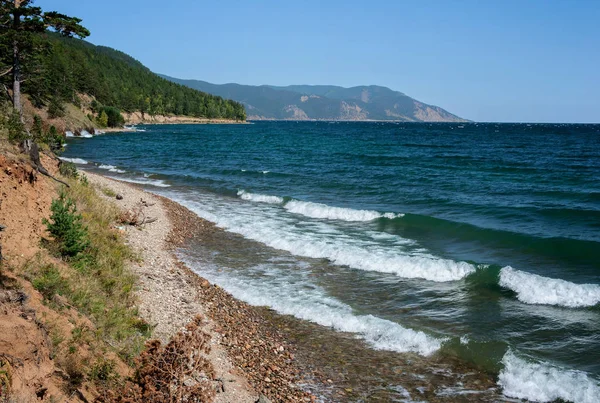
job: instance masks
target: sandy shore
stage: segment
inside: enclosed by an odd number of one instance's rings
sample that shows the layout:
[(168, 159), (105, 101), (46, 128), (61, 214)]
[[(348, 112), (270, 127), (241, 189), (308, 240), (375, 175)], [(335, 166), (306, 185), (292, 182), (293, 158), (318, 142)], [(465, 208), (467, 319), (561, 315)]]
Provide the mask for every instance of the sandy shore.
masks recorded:
[[(251, 307), (235, 299), (217, 286), (200, 277), (177, 260), (173, 252), (191, 236), (214, 230), (214, 226), (183, 207), (169, 200), (147, 192), (135, 185), (117, 181), (92, 173), (86, 172), (89, 182), (99, 189), (99, 194), (113, 201), (125, 212), (143, 203), (143, 215), (157, 220), (139, 227), (129, 226), (120, 227), (126, 234), (128, 243), (140, 254), (140, 261), (132, 264), (132, 271), (139, 276), (139, 287), (137, 291), (141, 316), (155, 327), (153, 335), (165, 342), (199, 313), (205, 318), (205, 331), (211, 335), (211, 352), (208, 358), (215, 368), (218, 394), (215, 402), (252, 402), (261, 401), (286, 402), (313, 401), (315, 397), (299, 389), (300, 373), (294, 363), (294, 352), (282, 336), (273, 331)], [(105, 195), (103, 189), (108, 189), (124, 197), (120, 200)]]

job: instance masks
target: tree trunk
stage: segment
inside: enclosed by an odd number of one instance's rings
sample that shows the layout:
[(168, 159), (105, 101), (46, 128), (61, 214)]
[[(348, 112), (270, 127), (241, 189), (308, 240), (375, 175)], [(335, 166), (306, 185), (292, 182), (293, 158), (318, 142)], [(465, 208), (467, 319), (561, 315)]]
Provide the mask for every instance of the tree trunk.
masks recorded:
[(21, 82), (20, 60), (19, 45), (18, 39), (21, 17), (19, 8), (22, 0), (14, 0), (15, 11), (13, 17), (13, 28), (15, 36), (13, 40), (13, 106), (19, 113), (22, 117), (21, 90), (20, 86)]
[(19, 47), (16, 39), (13, 43), (13, 105), (14, 109), (18, 111), (22, 117), (21, 91), (20, 86), (21, 82), (20, 67), (20, 62)]

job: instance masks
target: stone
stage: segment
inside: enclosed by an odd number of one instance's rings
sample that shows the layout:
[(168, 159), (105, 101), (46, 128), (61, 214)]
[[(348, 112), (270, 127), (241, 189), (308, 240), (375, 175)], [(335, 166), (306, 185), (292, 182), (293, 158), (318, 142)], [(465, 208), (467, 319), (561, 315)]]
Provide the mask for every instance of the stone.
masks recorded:
[(117, 194), (116, 197), (117, 200), (121, 200), (123, 199), (123, 195), (121, 194)]
[(271, 401), (265, 396), (261, 394), (256, 402), (257, 403), (271, 403)]

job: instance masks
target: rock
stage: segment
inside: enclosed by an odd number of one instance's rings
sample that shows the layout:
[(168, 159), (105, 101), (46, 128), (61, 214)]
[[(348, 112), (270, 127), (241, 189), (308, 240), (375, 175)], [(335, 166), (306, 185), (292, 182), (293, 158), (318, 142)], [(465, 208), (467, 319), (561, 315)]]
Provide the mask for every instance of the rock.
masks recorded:
[(116, 197), (117, 200), (121, 200), (123, 199), (123, 195), (121, 194), (117, 194)]
[(259, 398), (256, 402), (257, 403), (271, 403), (271, 401), (265, 396), (261, 394)]

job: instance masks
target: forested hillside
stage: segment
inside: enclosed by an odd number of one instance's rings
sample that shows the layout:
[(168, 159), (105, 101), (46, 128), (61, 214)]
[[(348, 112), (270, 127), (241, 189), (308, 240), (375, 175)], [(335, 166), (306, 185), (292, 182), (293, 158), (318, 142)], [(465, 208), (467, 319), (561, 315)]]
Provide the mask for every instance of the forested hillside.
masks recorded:
[(60, 105), (65, 102), (78, 103), (78, 94), (86, 94), (94, 97), (99, 105), (117, 108), (125, 112), (139, 111), (152, 115), (181, 115), (199, 117), (245, 120), (246, 116), (244, 106), (237, 102), (228, 100), (170, 82), (156, 75), (136, 60), (122, 52), (106, 47), (93, 45), (83, 40), (64, 37), (48, 32), (41, 40), (47, 50), (38, 57), (31, 79), (24, 82), (24, 92), (28, 94), (36, 106), (48, 105), (53, 109), (60, 109)]

